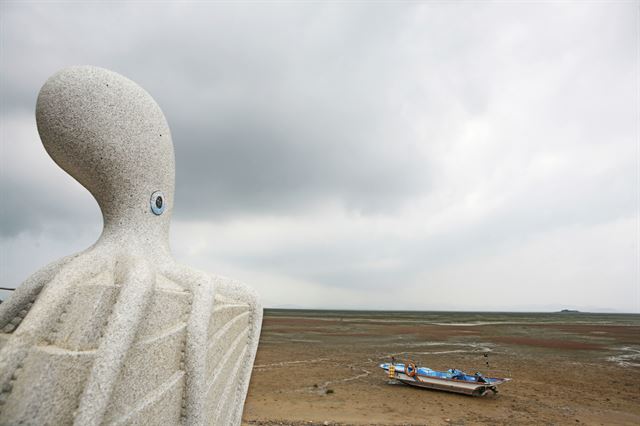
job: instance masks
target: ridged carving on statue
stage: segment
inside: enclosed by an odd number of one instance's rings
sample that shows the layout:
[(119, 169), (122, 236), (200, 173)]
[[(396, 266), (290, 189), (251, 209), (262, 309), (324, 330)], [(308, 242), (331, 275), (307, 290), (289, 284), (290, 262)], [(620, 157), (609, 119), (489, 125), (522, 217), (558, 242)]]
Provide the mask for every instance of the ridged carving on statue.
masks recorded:
[(0, 424), (52, 425), (149, 424), (224, 425), (240, 423), (261, 326), (262, 310), (253, 292), (241, 283), (207, 274), (176, 263), (169, 252), (168, 234), (174, 198), (174, 155), (170, 131), (162, 111), (149, 94), (133, 82), (116, 73), (100, 68), (86, 66), (66, 68), (49, 78), (38, 95), (36, 111), (37, 125), (44, 147), (57, 164), (90, 191), (99, 204), (104, 220), (104, 229), (98, 241), (87, 250), (52, 263), (29, 277), (0, 308)]

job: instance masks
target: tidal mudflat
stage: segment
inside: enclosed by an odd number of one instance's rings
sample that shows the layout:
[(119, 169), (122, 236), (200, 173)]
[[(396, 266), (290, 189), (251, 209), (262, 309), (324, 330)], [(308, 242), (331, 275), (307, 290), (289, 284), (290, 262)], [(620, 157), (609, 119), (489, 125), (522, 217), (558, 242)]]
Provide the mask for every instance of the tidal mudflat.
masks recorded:
[[(243, 417), (244, 425), (286, 425), (333, 424), (348, 425), (503, 424), (593, 424), (597, 425), (640, 424), (640, 315), (568, 313), (558, 314), (518, 313), (401, 312), (354, 311), (266, 310), (261, 337)], [(378, 365), (393, 355), (399, 360), (407, 358), (434, 369), (458, 368), (470, 372), (480, 371), (513, 378), (512, 382), (503, 385), (498, 395), (479, 398), (420, 389), (390, 383)]]

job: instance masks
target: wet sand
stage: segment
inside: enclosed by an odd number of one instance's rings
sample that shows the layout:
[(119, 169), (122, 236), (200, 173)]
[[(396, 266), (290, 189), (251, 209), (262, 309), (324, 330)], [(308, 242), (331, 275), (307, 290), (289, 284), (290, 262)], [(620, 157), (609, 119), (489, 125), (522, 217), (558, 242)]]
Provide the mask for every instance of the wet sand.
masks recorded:
[[(262, 334), (243, 415), (244, 425), (372, 425), (575, 424), (640, 424), (640, 315), (539, 314), (499, 314), (334, 312), (267, 310), (265, 314)], [(514, 380), (501, 386), (497, 395), (474, 397), (415, 388), (390, 382), (377, 364), (388, 361), (391, 354), (399, 361), (407, 358), (434, 369), (444, 370), (454, 367), (472, 373), (479, 371), (491, 376), (510, 377)]]

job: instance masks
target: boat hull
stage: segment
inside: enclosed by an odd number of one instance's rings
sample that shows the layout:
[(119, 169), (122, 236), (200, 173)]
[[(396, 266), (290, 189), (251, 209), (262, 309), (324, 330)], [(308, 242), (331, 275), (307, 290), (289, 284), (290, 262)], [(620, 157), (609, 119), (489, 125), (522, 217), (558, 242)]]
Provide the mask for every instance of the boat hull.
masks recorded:
[(397, 373), (395, 379), (407, 385), (423, 388), (431, 389), (450, 392), (474, 396), (481, 396), (490, 391), (497, 392), (495, 385), (490, 384), (470, 383), (458, 382), (458, 381), (418, 376), (410, 377), (402, 373)]
[(432, 373), (439, 373), (428, 369), (420, 369), (412, 376), (407, 375), (404, 370), (404, 365), (400, 364), (389, 372), (389, 364), (384, 364), (380, 366), (388, 372), (389, 377), (407, 385), (423, 388), (450, 392), (474, 396), (482, 396), (491, 391), (497, 393), (497, 385), (504, 383), (510, 380), (506, 378), (490, 378), (485, 382), (464, 380), (460, 380), (453, 378), (435, 377), (424, 373), (424, 370), (428, 370)]

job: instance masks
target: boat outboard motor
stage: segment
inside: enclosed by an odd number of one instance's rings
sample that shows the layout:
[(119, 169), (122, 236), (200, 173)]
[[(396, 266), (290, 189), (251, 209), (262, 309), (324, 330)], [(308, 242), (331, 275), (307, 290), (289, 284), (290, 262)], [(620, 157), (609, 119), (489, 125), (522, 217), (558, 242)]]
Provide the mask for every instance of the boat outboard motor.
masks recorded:
[(482, 383), (487, 383), (487, 381), (480, 372), (476, 372), (475, 375), (477, 382)]

